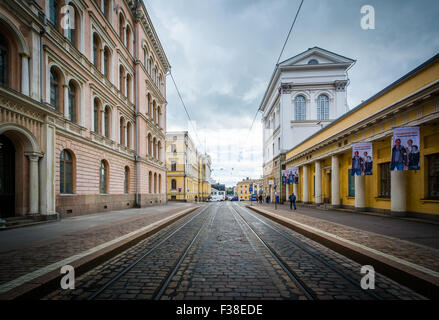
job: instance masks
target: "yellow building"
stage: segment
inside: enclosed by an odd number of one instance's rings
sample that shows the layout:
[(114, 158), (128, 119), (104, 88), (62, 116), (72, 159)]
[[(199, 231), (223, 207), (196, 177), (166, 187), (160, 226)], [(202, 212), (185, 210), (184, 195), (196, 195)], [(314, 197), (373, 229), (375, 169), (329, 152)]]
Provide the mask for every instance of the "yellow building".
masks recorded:
[(211, 159), (209, 155), (200, 153), (196, 148), (194, 143), (186, 130), (181, 132), (168, 132), (166, 136), (166, 162), (168, 171), (167, 176), (167, 190), (168, 200), (190, 201), (205, 201), (209, 197), (211, 190), (210, 183), (211, 163)]
[[(390, 213), (394, 215), (416, 217), (439, 220), (439, 54), (438, 54), (316, 133), (286, 153), (286, 167), (299, 166), (299, 185), (287, 185), (289, 195), (294, 190), (300, 202), (331, 205), (335, 207), (346, 207), (355, 209)], [(403, 127), (420, 127), (420, 170), (391, 171), (390, 167), (393, 129)], [(351, 176), (352, 158), (352, 144), (357, 142), (371, 142), (373, 155), (373, 175), (361, 176)]]
[[(238, 196), (239, 199), (248, 200), (250, 200), (251, 195), (254, 194), (258, 194), (256, 195), (262, 194), (263, 190), (263, 179), (251, 179), (247, 178), (238, 183), (234, 190), (235, 190), (235, 196)], [(251, 186), (251, 191), (250, 189)]]

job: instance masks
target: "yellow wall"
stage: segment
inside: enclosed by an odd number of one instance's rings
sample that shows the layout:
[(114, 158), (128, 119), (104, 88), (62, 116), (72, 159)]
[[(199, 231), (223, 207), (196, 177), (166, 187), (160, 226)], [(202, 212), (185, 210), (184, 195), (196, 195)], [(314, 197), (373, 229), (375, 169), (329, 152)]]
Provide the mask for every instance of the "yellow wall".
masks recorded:
[[(339, 158), (340, 187), (340, 197), (344, 206), (355, 207), (355, 197), (348, 195), (348, 171), (351, 167), (352, 158), (351, 143), (369, 140), (373, 140), (373, 176), (365, 176), (366, 207), (373, 210), (382, 211), (389, 211), (391, 207), (391, 198), (380, 198), (380, 164), (390, 162), (391, 152), (392, 128), (400, 126), (407, 126), (416, 125), (420, 126), (420, 143), (421, 169), (404, 172), (406, 180), (406, 208), (409, 212), (439, 215), (439, 200), (424, 200), (428, 195), (428, 170), (427, 155), (439, 153), (439, 116), (438, 112), (439, 100), (433, 96), (421, 102), (410, 103), (408, 96), (430, 83), (439, 80), (439, 63), (433, 61), (429, 66), (399, 83), (395, 87), (351, 113), (332, 126), (322, 130), (316, 135), (288, 152), (286, 158), (286, 167), (293, 166), (299, 166), (299, 174), (298, 199), (303, 201), (302, 183), (304, 178), (308, 179), (308, 198), (310, 202), (315, 202), (313, 178), (315, 174), (315, 159), (321, 160), (322, 176), (322, 200), (326, 198), (331, 200), (331, 179), (324, 168), (331, 166), (331, 154), (337, 154)], [(398, 101), (408, 104), (406, 108), (386, 118), (374, 117), (380, 110)], [(322, 146), (322, 142), (328, 141), (337, 134), (370, 116), (366, 123), (366, 126), (354, 133), (344, 137), (335, 139), (329, 144)], [(308, 177), (303, 176), (303, 164), (308, 164)], [(392, 109), (397, 107), (392, 105)], [(417, 124), (412, 123), (416, 120)]]

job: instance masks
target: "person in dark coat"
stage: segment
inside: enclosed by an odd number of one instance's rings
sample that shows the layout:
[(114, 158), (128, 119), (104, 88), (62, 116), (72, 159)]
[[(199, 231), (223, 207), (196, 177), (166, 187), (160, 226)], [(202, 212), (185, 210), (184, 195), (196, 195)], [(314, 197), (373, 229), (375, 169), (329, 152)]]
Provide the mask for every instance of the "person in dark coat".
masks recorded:
[(290, 203), (290, 209), (291, 211), (294, 205), (294, 210), (296, 210), (296, 197), (293, 192), (289, 197)]

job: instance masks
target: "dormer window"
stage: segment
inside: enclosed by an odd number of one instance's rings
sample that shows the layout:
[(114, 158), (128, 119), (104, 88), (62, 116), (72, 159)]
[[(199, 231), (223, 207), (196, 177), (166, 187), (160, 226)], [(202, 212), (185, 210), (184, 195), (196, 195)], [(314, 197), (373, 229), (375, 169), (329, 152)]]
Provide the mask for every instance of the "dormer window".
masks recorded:
[(308, 64), (311, 65), (317, 65), (318, 63), (319, 62), (315, 59), (312, 59), (308, 61)]

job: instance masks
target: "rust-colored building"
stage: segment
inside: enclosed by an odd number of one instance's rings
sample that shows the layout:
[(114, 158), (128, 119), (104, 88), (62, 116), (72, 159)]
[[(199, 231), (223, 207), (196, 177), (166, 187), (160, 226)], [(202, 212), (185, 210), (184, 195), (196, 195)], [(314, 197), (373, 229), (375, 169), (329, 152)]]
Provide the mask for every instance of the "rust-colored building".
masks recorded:
[(40, 219), (48, 219), (57, 215), (76, 215), (162, 203), (166, 202), (165, 129), (166, 119), (166, 87), (165, 76), (170, 66), (144, 5), (143, 1), (107, 0), (3, 0), (0, 5), (0, 186), (1, 218), (30, 215)]

